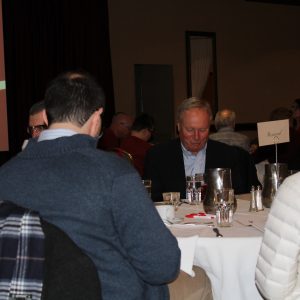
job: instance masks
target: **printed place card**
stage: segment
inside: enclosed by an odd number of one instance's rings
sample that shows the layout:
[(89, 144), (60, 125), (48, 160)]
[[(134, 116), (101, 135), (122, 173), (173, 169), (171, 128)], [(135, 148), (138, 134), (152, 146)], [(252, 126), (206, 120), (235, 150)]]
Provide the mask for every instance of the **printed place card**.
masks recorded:
[(289, 121), (287, 118), (286, 120), (270, 121), (257, 123), (258, 134), (259, 146), (263, 146), (282, 143), (288, 142), (290, 141), (289, 134)]

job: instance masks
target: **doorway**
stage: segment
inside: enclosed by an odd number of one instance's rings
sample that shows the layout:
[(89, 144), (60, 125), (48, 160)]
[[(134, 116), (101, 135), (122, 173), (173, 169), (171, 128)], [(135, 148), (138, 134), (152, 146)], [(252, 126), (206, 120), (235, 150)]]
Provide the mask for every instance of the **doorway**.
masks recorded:
[(153, 143), (159, 143), (170, 139), (175, 136), (174, 113), (174, 104), (173, 81), (173, 69), (172, 65), (150, 64), (137, 64), (134, 66), (135, 72), (136, 109), (136, 115), (143, 113), (147, 113), (153, 117), (155, 122), (155, 131)]

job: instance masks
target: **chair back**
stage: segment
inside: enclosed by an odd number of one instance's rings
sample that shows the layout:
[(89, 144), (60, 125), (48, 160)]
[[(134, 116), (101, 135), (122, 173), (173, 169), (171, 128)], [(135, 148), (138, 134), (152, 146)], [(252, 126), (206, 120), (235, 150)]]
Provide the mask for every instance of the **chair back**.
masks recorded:
[(121, 148), (117, 147), (114, 148), (110, 150), (115, 153), (119, 156), (126, 159), (128, 161), (132, 164), (133, 164), (133, 156), (128, 152)]
[(39, 216), (36, 212), (19, 207), (7, 202), (1, 202), (0, 207), (0, 299), (41, 299), (43, 286), (44, 266), (45, 257), (44, 254), (44, 234), (41, 225)]
[(0, 299), (11, 300), (17, 299), (48, 300), (55, 300), (59, 299), (70, 300), (97, 300), (102, 299), (100, 283), (97, 270), (91, 259), (71, 240), (67, 234), (53, 224), (47, 222), (40, 217), (38, 213), (28, 209), (17, 206), (9, 202), (2, 202), (0, 205)]

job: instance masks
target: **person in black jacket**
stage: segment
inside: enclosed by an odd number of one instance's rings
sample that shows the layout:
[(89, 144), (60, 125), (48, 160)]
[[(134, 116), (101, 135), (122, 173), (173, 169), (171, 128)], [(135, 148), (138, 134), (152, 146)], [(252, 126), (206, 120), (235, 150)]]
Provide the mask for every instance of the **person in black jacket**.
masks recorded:
[(255, 166), (249, 154), (242, 149), (222, 143), (208, 139), (210, 126), (212, 118), (212, 114), (210, 106), (208, 102), (193, 97), (184, 100), (178, 108), (177, 115), (177, 122), (179, 138), (160, 144), (153, 146), (148, 152), (145, 162), (145, 171), (144, 178), (152, 179), (152, 199), (155, 201), (161, 201), (163, 192), (177, 191), (181, 193), (181, 198), (186, 198), (185, 191), (185, 177), (199, 173), (203, 173), (210, 168), (230, 168), (232, 173), (232, 184), (236, 194), (249, 193), (252, 185), (259, 185), (256, 172)]

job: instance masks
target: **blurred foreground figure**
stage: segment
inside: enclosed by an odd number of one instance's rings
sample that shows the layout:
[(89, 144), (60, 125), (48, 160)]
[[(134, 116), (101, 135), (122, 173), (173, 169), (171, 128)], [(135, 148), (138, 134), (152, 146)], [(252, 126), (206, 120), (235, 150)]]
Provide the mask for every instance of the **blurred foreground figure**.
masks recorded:
[(259, 290), (266, 299), (300, 299), (300, 280), (299, 276), (300, 264), (300, 245), (299, 241), (300, 231), (300, 225), (299, 221), (300, 217), (300, 173), (290, 176), (282, 183), (272, 204), (268, 219), (266, 224), (262, 243), (258, 259), (256, 270), (256, 283)]
[(49, 127), (41, 133), (38, 139), (31, 139), (25, 149), (14, 158), (0, 168), (0, 200), (10, 201), (20, 206), (35, 210), (47, 221), (62, 229), (93, 261), (97, 269), (102, 289), (103, 300), (132, 299), (168, 299), (169, 295), (166, 284), (176, 278), (180, 263), (180, 251), (177, 245), (177, 241), (163, 223), (145, 189), (137, 172), (125, 161), (110, 153), (96, 149), (97, 140), (101, 127), (101, 116), (104, 106), (104, 96), (102, 90), (91, 76), (84, 73), (68, 72), (59, 76), (50, 83), (45, 95), (45, 108)]

